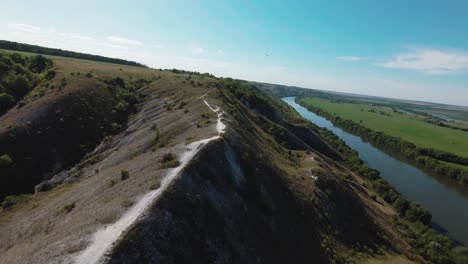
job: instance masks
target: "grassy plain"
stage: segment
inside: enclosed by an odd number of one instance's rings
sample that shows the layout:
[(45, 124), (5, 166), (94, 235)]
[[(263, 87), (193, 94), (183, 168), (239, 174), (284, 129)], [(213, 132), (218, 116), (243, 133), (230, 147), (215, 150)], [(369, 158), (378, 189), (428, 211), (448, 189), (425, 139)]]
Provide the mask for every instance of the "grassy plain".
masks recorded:
[(317, 107), (342, 118), (351, 120), (360, 124), (372, 130), (383, 132), (391, 136), (400, 137), (405, 140), (411, 142), (420, 147), (431, 148), (449, 152), (463, 156), (468, 158), (468, 132), (438, 126), (423, 121), (421, 116), (417, 115), (398, 112), (394, 112), (390, 107), (361, 104), (333, 102), (329, 100), (308, 97), (301, 99), (304, 103)]

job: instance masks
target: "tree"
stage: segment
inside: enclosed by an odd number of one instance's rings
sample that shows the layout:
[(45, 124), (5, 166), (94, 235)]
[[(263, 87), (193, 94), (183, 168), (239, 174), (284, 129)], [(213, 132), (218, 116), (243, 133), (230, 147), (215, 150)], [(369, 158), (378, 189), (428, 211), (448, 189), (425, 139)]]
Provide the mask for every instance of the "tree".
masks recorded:
[(41, 55), (36, 55), (38, 56), (35, 56), (31, 59), (29, 67), (32, 72), (36, 73), (40, 73), (44, 71), (44, 70), (52, 65), (52, 61), (49, 59), (48, 59)]
[(393, 204), (394, 207), (400, 215), (404, 216), (406, 212), (410, 207), (410, 202), (402, 197), (399, 197)]
[(12, 158), (8, 155), (4, 154), (5, 155), (0, 156), (0, 168), (9, 168), (13, 167), (14, 163)]
[(414, 203), (412, 203), (410, 207), (407, 211), (405, 215), (408, 220), (413, 222), (417, 222), (418, 221), (422, 223), (427, 226), (429, 226), (432, 219), (432, 216), (430, 212), (423, 208), (419, 205)]
[(29, 80), (24, 76), (20, 75), (22, 76), (17, 76), (13, 79), (11, 87), (12, 93), (16, 100), (17, 101), (21, 100), (31, 89), (31, 84)]
[(0, 116), (13, 106), (15, 105), (15, 98), (12, 96), (8, 94), (4, 93), (0, 93)]

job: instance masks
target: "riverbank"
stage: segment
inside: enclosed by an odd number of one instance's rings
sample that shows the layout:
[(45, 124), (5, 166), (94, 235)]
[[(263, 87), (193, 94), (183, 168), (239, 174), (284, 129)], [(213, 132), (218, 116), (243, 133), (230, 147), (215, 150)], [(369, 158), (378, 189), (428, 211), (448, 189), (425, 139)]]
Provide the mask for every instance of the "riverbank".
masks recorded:
[(304, 97), (299, 97), (295, 99), (298, 104), (319, 115), (324, 117), (330, 121), (335, 125), (351, 133), (359, 136), (367, 140), (378, 147), (390, 152), (398, 154), (434, 174), (451, 180), (464, 186), (468, 186), (468, 170), (462, 169), (460, 165), (465, 166), (468, 164), (468, 159), (455, 154), (430, 148), (419, 147), (411, 142), (404, 140), (399, 137), (395, 137), (379, 131), (375, 131), (351, 120), (333, 114), (313, 105)]
[[(324, 118), (319, 116), (294, 102), (294, 97), (288, 97), (282, 99), (298, 111), (301, 116), (322, 128), (323, 134), (328, 133), (327, 140), (337, 149), (350, 160), (362, 159), (362, 165), (349, 163), (344, 166), (350, 166), (369, 181), (372, 188), (377, 189), (380, 195), (390, 194), (387, 199), (391, 198), (395, 193), (406, 199), (420, 203), (423, 207), (428, 208), (434, 216), (429, 229), (416, 221), (408, 221), (405, 214), (400, 213), (400, 217), (395, 219), (395, 224), (421, 254), (426, 256), (431, 255), (429, 243), (434, 240), (443, 247), (444, 254), (459, 254), (453, 252), (457, 248), (455, 243), (447, 236), (437, 234), (435, 227), (440, 226), (436, 229), (465, 244), (468, 240), (468, 233), (465, 227), (468, 215), (461, 213), (468, 209), (468, 198), (441, 184), (437, 180), (414, 167), (399, 161), (389, 156), (358, 137), (348, 133), (334, 125)], [(400, 201), (391, 203), (397, 210), (401, 210), (403, 204), (406, 208), (407, 203), (401, 203)], [(387, 192), (382, 192), (383, 188), (377, 183), (382, 183), (390, 187)], [(367, 175), (363, 172), (366, 167), (373, 173)], [(458, 204), (457, 208), (446, 205), (448, 204)], [(375, 181), (368, 178), (377, 176)], [(435, 259), (432, 263), (439, 263)], [(379, 169), (374, 170), (369, 168)]]

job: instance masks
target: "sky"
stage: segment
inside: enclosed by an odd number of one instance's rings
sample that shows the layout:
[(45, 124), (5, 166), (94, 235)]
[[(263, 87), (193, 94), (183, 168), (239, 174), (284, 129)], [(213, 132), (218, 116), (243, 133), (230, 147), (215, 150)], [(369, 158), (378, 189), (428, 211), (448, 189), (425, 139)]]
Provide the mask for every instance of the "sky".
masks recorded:
[(19, 0), (11, 1), (4, 1), (0, 18), (0, 39), (22, 42), (137, 61), (156, 68), (175, 68), (211, 73), (217, 76), (343, 92), (445, 103), (468, 106), (468, 1), (398, 1), (332, 1), (218, 0), (183, 1), (175, 0), (135, 0), (131, 1), (115, 0), (88, 0), (74, 1), (52, 0), (33, 1)]

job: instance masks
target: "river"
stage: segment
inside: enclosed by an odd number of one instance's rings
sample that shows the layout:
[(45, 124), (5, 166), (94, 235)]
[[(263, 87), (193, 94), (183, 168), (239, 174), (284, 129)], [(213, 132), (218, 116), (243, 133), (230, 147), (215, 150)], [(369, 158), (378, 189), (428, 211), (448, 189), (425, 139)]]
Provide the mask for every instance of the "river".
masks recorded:
[(318, 115), (295, 103), (294, 97), (286, 97), (281, 99), (295, 109), (303, 117), (321, 127), (324, 127), (330, 130), (343, 140), (352, 148), (358, 151), (360, 158), (370, 167), (379, 170), (383, 178), (396, 187), (407, 199), (418, 203), (427, 209), (432, 213), (434, 225), (439, 229), (444, 229), (450, 237), (465, 245), (468, 245), (468, 194), (466, 190), (462, 190), (429, 175), (416, 167), (390, 156), (359, 137), (351, 134), (335, 126), (328, 120)]

